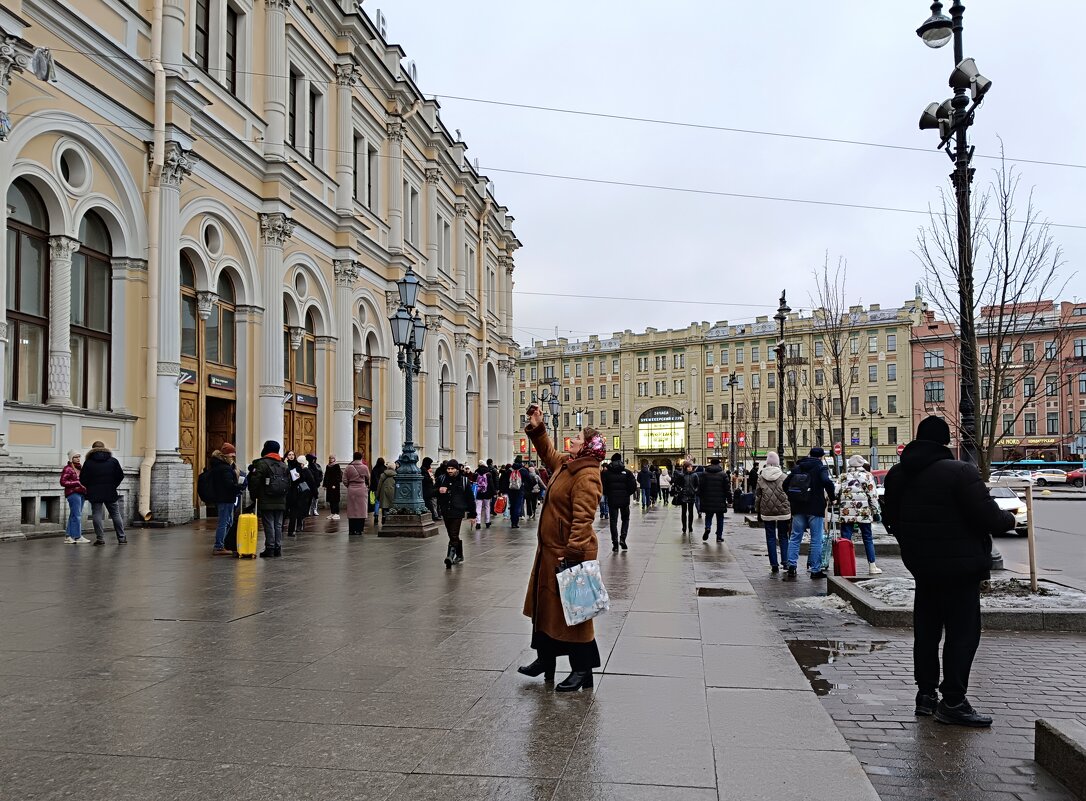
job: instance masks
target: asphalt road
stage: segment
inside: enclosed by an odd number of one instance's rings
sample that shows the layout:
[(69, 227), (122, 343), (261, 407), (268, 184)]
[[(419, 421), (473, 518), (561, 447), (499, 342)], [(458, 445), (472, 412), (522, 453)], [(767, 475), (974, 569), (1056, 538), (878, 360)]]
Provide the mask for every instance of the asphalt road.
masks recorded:
[[(1035, 502), (1034, 520), (1039, 577), (1045, 578), (1086, 591), (1086, 501), (1039, 499)], [(1029, 576), (1029, 561), (1026, 537), (1006, 536), (996, 539), (996, 545), (1003, 554), (1008, 574), (1020, 573)]]

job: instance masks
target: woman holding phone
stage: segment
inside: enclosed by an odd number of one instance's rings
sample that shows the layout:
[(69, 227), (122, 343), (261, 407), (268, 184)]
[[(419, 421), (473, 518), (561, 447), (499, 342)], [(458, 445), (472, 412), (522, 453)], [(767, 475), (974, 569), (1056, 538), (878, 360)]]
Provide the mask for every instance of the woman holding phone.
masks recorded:
[(534, 404), (528, 408), (526, 432), (551, 475), (544, 504), (541, 508), (537, 535), (538, 543), (523, 611), (533, 622), (532, 648), (538, 653), (535, 662), (517, 669), (524, 675), (554, 680), (557, 656), (568, 656), (571, 674), (555, 688), (560, 692), (569, 692), (593, 686), (592, 669), (601, 665), (592, 619), (571, 627), (566, 624), (556, 578), (557, 572), (572, 565), (597, 558), (598, 542), (593, 527), (602, 491), (600, 466), (605, 454), (604, 440), (596, 429), (586, 428), (570, 441), (567, 454), (558, 454), (547, 434), (540, 407)]

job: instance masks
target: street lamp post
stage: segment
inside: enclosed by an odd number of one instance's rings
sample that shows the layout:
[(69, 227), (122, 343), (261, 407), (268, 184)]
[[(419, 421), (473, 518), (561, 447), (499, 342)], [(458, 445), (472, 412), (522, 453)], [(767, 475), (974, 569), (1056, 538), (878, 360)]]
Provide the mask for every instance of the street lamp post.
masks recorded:
[(777, 437), (778, 443), (777, 448), (779, 456), (783, 454), (785, 438), (784, 429), (784, 384), (786, 351), (785, 340), (785, 323), (791, 310), (786, 301), (786, 290), (782, 290), (777, 311), (774, 317), (778, 324), (778, 343), (776, 348), (777, 360), (777, 388), (778, 392), (777, 407)]
[(735, 430), (735, 400), (734, 396), (735, 388), (739, 383), (735, 372), (734, 371), (729, 374), (727, 384), (729, 391), (730, 410), (729, 419), (729, 440), (728, 451), (729, 471), (734, 480), (736, 468), (736, 440), (737, 438)]
[(400, 306), (390, 319), (394, 343), (397, 348), (397, 364), (403, 370), (405, 379), (405, 436), (402, 452), (397, 462), (394, 504), (385, 524), (379, 532), (381, 536), (401, 536), (424, 537), (437, 535), (437, 526), (430, 517), (422, 498), (422, 476), (413, 439), (413, 379), (421, 372), (421, 356), (424, 346), (426, 327), (424, 319), (416, 310), (420, 280), (409, 268), (404, 277), (397, 282)]
[[(991, 86), (991, 81), (980, 74), (973, 59), (964, 57), (963, 34), (964, 5), (961, 0), (953, 0), (949, 18), (942, 13), (943, 4), (937, 0), (930, 5), (932, 14), (915, 32), (930, 48), (939, 48), (953, 40), (954, 69), (948, 81), (955, 95), (942, 103), (930, 103), (921, 115), (919, 128), (937, 130), (940, 136), (939, 148), (944, 149), (955, 164), (951, 177), (955, 192), (957, 221), (959, 325), (960, 329), (960, 374), (959, 397), (960, 431), (960, 458), (974, 464), (979, 464), (976, 420), (976, 399), (979, 394), (979, 380), (977, 366), (977, 345), (974, 308), (974, 286), (971, 217), (971, 184), (974, 171), (971, 165), (973, 151), (968, 142), (968, 128), (973, 124), (975, 110)], [(992, 569), (1002, 569), (1002, 556), (992, 544)]]
[(575, 416), (577, 430), (580, 431), (583, 427), (583, 416), (586, 411), (587, 413), (587, 408), (583, 407), (576, 407), (571, 410)]
[(560, 386), (557, 377), (553, 377), (548, 385), (546, 385), (540, 395), (541, 401), (547, 403), (552, 419), (554, 446), (557, 450), (559, 446), (558, 440), (559, 420), (559, 414), (561, 406), (560, 396), (559, 398)]
[(684, 439), (686, 454), (688, 458), (691, 454), (692, 448), (691, 448), (689, 432), (691, 416), (697, 416), (697, 411), (692, 408), (684, 408), (679, 410), (685, 417), (685, 424)]

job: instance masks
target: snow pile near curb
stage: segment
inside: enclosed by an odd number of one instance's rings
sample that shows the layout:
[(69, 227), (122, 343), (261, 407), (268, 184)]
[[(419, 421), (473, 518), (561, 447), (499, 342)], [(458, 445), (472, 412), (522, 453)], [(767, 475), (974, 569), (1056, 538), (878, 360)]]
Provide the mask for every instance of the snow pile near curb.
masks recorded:
[(789, 602), (791, 606), (807, 610), (828, 612), (833, 614), (854, 613), (851, 604), (842, 597), (835, 595), (821, 595), (796, 599)]
[[(991, 609), (1058, 609), (1062, 610), (1081, 609), (1086, 610), (1086, 593), (1044, 581), (1039, 582), (1039, 591), (1036, 595), (1030, 592), (1029, 583), (1020, 579), (997, 579), (990, 582), (989, 588), (981, 593), (981, 607)], [(891, 606), (912, 608), (915, 583), (912, 578), (892, 577), (858, 581), (856, 585), (883, 603)]]

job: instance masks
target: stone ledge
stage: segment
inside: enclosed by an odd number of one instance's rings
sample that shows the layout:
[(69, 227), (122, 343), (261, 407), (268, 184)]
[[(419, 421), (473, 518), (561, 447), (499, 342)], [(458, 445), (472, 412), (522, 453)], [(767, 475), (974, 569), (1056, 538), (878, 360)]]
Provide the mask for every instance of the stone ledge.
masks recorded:
[(1073, 793), (1080, 799), (1086, 799), (1086, 725), (1076, 720), (1055, 720), (1037, 719), (1035, 725), (1035, 761), (1063, 783)]
[(429, 511), (419, 515), (409, 514), (389, 514), (378, 529), (378, 537), (386, 537), (428, 538), (439, 535), (440, 530), (436, 522), (432, 518)]
[[(1066, 610), (982, 609), (982, 622), (984, 630), (1019, 631), (1063, 631), (1086, 632), (1086, 611)], [(855, 582), (869, 577), (848, 578), (830, 575), (828, 579), (828, 590), (849, 602), (860, 617), (874, 626), (893, 628), (912, 628), (912, 609), (885, 604), (856, 586)]]

